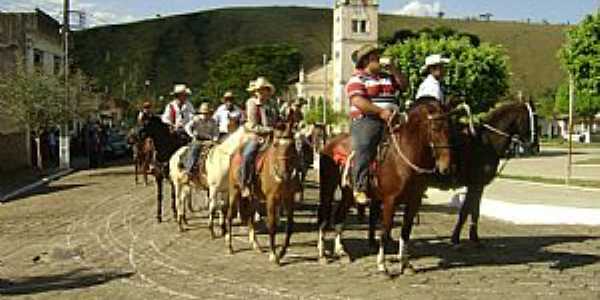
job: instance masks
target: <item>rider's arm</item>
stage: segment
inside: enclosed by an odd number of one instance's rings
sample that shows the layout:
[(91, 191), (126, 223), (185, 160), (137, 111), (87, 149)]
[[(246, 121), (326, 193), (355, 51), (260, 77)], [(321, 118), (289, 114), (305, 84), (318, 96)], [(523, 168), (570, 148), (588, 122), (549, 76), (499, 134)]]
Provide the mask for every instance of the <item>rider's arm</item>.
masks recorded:
[(169, 125), (173, 125), (174, 124), (174, 120), (171, 120), (171, 112), (170, 110), (171, 108), (169, 103), (165, 108), (165, 109), (161, 117), (162, 122)]
[(184, 127), (185, 132), (192, 138), (196, 137), (195, 136), (193, 130), (194, 123), (195, 123), (193, 118), (192, 120), (187, 123)]
[(268, 126), (265, 126), (257, 119), (257, 115), (260, 111), (260, 107), (250, 99), (247, 103), (247, 114), (246, 129), (250, 131), (258, 134), (268, 132), (271, 130)]
[(371, 101), (364, 97), (360, 95), (355, 95), (350, 98), (353, 105), (360, 109), (360, 111), (364, 114), (380, 115), (383, 113), (384, 109), (381, 108), (372, 103)]

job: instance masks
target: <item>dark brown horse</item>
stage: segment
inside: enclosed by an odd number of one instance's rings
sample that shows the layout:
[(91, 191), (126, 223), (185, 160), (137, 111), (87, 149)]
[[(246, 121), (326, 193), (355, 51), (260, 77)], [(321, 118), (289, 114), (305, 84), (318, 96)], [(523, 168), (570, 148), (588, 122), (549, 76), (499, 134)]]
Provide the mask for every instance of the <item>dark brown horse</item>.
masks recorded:
[[(229, 177), (229, 207), (227, 211), (227, 226), (226, 241), (229, 252), (233, 254), (232, 241), (232, 220), (236, 207), (239, 202), (241, 221), (249, 226), (249, 241), (254, 249), (261, 251), (255, 235), (255, 221), (253, 217), (260, 202), (265, 202), (267, 213), (267, 227), (270, 243), (270, 260), (278, 264), (285, 254), (289, 245), (294, 223), (294, 196), (300, 188), (300, 180), (299, 175), (296, 171), (297, 158), (292, 129), (292, 122), (278, 127), (274, 134), (273, 140), (266, 150), (257, 157), (257, 169), (258, 177), (254, 185), (251, 189), (253, 195), (248, 198), (242, 198), (239, 182), (240, 154), (233, 155)], [(277, 254), (275, 238), (277, 229), (279, 211), (282, 205), (286, 209), (287, 215), (286, 237), (281, 251)]]
[(538, 141), (536, 132), (537, 124), (537, 117), (533, 103), (507, 103), (491, 111), (485, 119), (476, 127), (474, 135), (466, 128), (452, 135), (455, 139), (454, 163), (456, 171), (447, 183), (437, 182), (441, 187), (452, 188), (467, 187), (466, 198), (460, 210), (457, 222), (451, 238), (453, 244), (459, 244), (461, 230), (469, 215), (471, 216), (471, 224), (469, 232), (469, 239), (474, 243), (479, 243), (478, 226), (481, 199), (484, 188), (496, 177), (501, 158), (508, 158), (512, 149), (511, 145), (518, 144), (527, 148), (533, 147), (537, 149)]
[[(378, 263), (379, 270), (386, 271), (384, 247), (391, 232), (396, 205), (401, 203), (405, 205), (399, 255), (402, 272), (408, 265), (407, 246), (412, 228), (413, 220), (421, 205), (421, 199), (428, 183), (428, 175), (437, 170), (442, 173), (448, 172), (450, 165), (449, 132), (449, 118), (437, 101), (420, 101), (408, 112), (408, 121), (391, 132), (388, 137), (389, 145), (383, 154), (373, 175), (373, 183), (369, 193), (372, 207), (383, 205), (382, 221), (384, 226), (380, 236)], [(350, 136), (344, 135), (335, 138), (328, 143), (321, 154), (320, 176), (321, 180), (319, 214), (319, 239), (318, 244), (320, 261), (324, 261), (324, 231), (330, 221), (334, 193), (341, 183), (341, 164), (343, 160), (338, 157), (340, 152), (350, 153)], [(343, 223), (348, 209), (353, 203), (352, 190), (348, 187), (342, 187), (342, 199), (335, 213), (333, 222), (336, 230), (335, 253), (340, 256), (347, 256), (342, 243)], [(377, 221), (372, 218), (371, 222)]]
[[(145, 124), (143, 129), (147, 136), (152, 139), (156, 152), (153, 175), (154, 175), (157, 188), (157, 221), (162, 223), (162, 210), (163, 188), (163, 180), (170, 177), (168, 175), (169, 170), (168, 165), (169, 160), (173, 153), (182, 146), (186, 145), (188, 141), (172, 133), (168, 125), (162, 122), (159, 116), (152, 116)], [(177, 214), (175, 203), (175, 196), (173, 184), (171, 182), (171, 194), (172, 202), (171, 207), (175, 218)]]
[(148, 186), (148, 174), (154, 158), (155, 150), (154, 144), (152, 138), (146, 138), (140, 141), (136, 134), (135, 136), (131, 134), (128, 139), (128, 143), (132, 146), (133, 150), (134, 173), (135, 175), (135, 185), (139, 182), (138, 178), (140, 174), (143, 176), (144, 185)]

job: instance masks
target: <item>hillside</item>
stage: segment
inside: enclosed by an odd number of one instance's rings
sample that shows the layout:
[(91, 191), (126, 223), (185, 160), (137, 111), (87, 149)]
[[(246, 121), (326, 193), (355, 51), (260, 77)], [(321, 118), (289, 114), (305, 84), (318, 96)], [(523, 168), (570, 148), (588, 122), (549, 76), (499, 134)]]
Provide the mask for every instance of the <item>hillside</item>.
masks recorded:
[[(309, 69), (321, 63), (323, 53), (331, 53), (332, 11), (328, 9), (293, 7), (265, 7), (261, 8), (229, 8), (175, 16), (121, 25), (108, 26), (81, 31), (75, 34), (75, 49), (76, 63), (84, 70), (98, 79), (98, 85), (119, 96), (143, 91), (143, 82), (149, 78), (153, 80), (149, 92), (167, 93), (173, 81), (188, 81), (194, 86), (200, 85), (206, 77), (210, 61), (213, 61), (232, 48), (262, 43), (288, 43), (298, 48), (303, 55), (305, 67)], [(511, 59), (512, 81), (513, 91), (523, 90), (525, 94), (539, 95), (546, 89), (554, 87), (565, 77), (560, 69), (556, 54), (564, 39), (565, 26), (529, 24), (510, 22), (484, 22), (381, 15), (380, 20), (380, 37), (389, 36), (396, 30), (403, 29), (417, 30), (426, 27), (445, 26), (478, 35), (482, 41), (504, 45)]]

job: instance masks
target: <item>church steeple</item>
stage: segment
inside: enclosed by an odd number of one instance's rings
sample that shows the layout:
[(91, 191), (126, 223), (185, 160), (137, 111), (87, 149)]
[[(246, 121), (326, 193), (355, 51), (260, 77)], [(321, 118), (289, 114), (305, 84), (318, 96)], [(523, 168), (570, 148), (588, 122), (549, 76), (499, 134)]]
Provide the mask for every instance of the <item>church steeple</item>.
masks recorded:
[(339, 111), (347, 111), (348, 105), (344, 89), (345, 84), (352, 74), (354, 70), (354, 66), (351, 60), (351, 53), (360, 47), (365, 44), (376, 44), (378, 40), (378, 0), (336, 0), (334, 10), (333, 19), (333, 51), (332, 55), (334, 68), (334, 96), (334, 107)]

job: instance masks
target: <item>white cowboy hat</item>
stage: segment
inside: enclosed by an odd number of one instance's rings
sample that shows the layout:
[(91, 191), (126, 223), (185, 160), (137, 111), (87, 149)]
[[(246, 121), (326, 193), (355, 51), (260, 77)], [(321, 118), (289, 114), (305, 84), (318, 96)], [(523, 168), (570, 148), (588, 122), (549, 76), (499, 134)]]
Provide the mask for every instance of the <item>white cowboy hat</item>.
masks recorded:
[(274, 94), (276, 89), (275, 88), (266, 78), (261, 76), (262, 77), (259, 77), (255, 80), (250, 82), (250, 86), (247, 90), (252, 92), (260, 89), (265, 87), (270, 89), (272, 94)]
[(191, 95), (192, 93), (190, 89), (184, 84), (175, 84), (173, 90), (171, 93), (171, 95), (176, 95), (182, 93), (186, 93), (187, 95)]
[(450, 62), (450, 59), (442, 57), (442, 55), (438, 54), (432, 54), (434, 55), (429, 55), (425, 60), (425, 65), (421, 67), (421, 73), (425, 72), (429, 66), (432, 66), (446, 64)]
[(210, 112), (210, 106), (208, 102), (205, 102), (201, 104), (198, 112), (200, 114), (209, 114)]
[(229, 98), (233, 98), (234, 96), (234, 95), (231, 91), (227, 91), (223, 96), (222, 98), (225, 99)]

